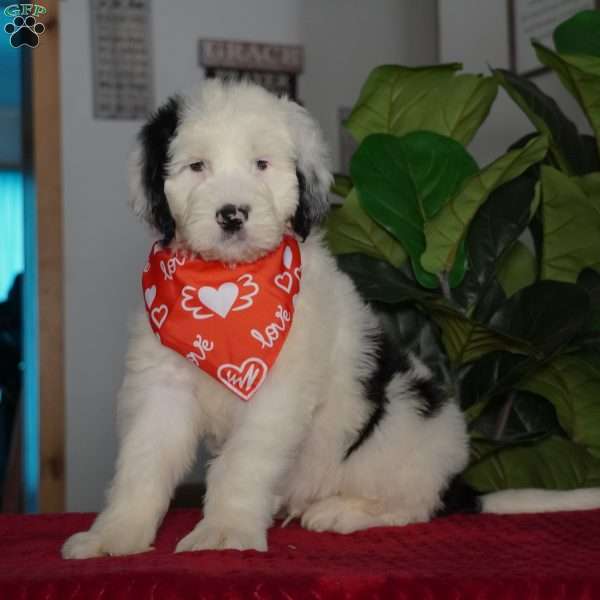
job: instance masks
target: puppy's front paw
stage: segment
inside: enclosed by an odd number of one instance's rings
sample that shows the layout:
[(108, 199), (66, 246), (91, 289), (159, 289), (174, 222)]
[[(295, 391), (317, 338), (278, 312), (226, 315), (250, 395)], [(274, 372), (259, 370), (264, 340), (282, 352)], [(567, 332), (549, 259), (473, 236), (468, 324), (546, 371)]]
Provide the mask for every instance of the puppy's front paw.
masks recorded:
[(204, 519), (193, 530), (178, 543), (175, 552), (180, 552), (206, 550), (222, 550), (226, 549), (267, 551), (267, 543), (266, 532), (254, 527), (239, 525), (227, 525)]
[(64, 559), (83, 559), (103, 556), (101, 540), (98, 535), (91, 531), (86, 531), (75, 534), (68, 538), (62, 547), (61, 554)]
[(108, 555), (117, 556), (141, 553), (152, 549), (150, 544), (154, 535), (152, 528), (144, 528), (122, 527), (118, 529), (108, 527), (99, 531), (91, 530), (74, 534), (64, 543), (61, 552), (64, 559), (82, 559), (98, 557)]

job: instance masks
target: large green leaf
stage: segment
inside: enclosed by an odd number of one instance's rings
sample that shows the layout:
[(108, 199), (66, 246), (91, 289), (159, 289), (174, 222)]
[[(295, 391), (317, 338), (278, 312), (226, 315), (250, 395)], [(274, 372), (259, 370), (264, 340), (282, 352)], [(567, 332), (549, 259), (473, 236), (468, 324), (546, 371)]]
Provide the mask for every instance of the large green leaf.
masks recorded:
[(489, 324), (494, 329), (516, 338), (530, 341), (536, 349), (537, 357), (542, 358), (548, 356), (567, 345), (587, 327), (590, 308), (589, 297), (585, 290), (574, 284), (547, 280), (537, 282), (521, 290), (511, 297), (491, 318)]
[(581, 178), (571, 178), (550, 167), (542, 166), (543, 226), (544, 230), (541, 272), (541, 278), (571, 282), (575, 282), (581, 270), (586, 267), (593, 266), (600, 261), (600, 192), (594, 190), (600, 183), (600, 174), (594, 174)]
[(497, 277), (499, 282), (507, 297), (510, 297), (523, 288), (531, 284), (535, 281), (537, 273), (536, 258), (523, 242), (517, 241), (512, 247), (510, 251), (502, 258), (498, 267)]
[(597, 146), (600, 154), (600, 60), (594, 56), (567, 54), (560, 55), (538, 43), (533, 41), (534, 48), (541, 63), (551, 68), (557, 73), (563, 84), (577, 100), (584, 111), (595, 133)]
[(526, 341), (495, 331), (456, 312), (437, 310), (429, 308), (432, 317), (442, 330), (442, 340), (449, 358), (453, 365), (460, 366), (473, 361), (490, 352), (499, 351), (504, 351), (527, 354), (532, 351), (531, 345)]
[[(489, 454), (490, 444), (474, 442), (473, 446), (476, 459), (463, 475), (466, 481), (481, 492), (489, 492), (498, 490), (524, 488), (571, 489), (588, 486), (597, 485), (598, 460), (588, 453), (585, 448), (567, 439), (557, 436), (552, 436), (537, 443), (507, 448)], [(486, 454), (484, 458), (477, 458), (480, 453)]]
[(456, 195), (429, 221), (425, 225), (425, 235), (427, 242), (426, 252), (421, 256), (421, 265), (428, 271), (435, 273), (449, 270), (454, 262), (459, 245), (479, 207), (485, 202), (490, 194), (501, 185), (521, 175), (528, 167), (541, 161), (547, 152), (548, 140), (545, 136), (538, 136), (530, 141), (525, 147), (511, 151), (485, 168), (479, 173), (467, 179)]
[[(453, 288), (460, 284), (463, 279), (468, 268), (466, 250), (466, 246), (463, 241), (459, 247), (457, 255), (453, 266), (448, 278), (448, 285)], [(420, 285), (430, 289), (437, 289), (440, 285), (440, 281), (438, 276), (431, 273), (422, 268), (419, 260), (411, 259), (411, 266), (416, 278)]]
[[(477, 172), (477, 165), (461, 144), (450, 138), (426, 131), (417, 131), (400, 138), (386, 134), (369, 135), (362, 143), (351, 160), (351, 175), (358, 191), (360, 204), (367, 214), (396, 238), (411, 257), (416, 276), (421, 284), (430, 287), (438, 287), (435, 276), (424, 273), (420, 266), (419, 259), (425, 248), (424, 223), (439, 211), (467, 177)], [(458, 267), (463, 273), (466, 265), (464, 259)]]
[(595, 137), (584, 133), (581, 137), (584, 147), (586, 162), (583, 166), (583, 173), (591, 173), (600, 171), (600, 146), (597, 146)]
[(400, 243), (369, 217), (359, 205), (357, 193), (354, 189), (348, 196), (341, 207), (332, 208), (325, 224), (327, 234), (326, 239), (333, 254), (363, 253), (376, 258), (384, 259), (394, 266), (399, 268), (406, 260), (407, 256)]
[(578, 276), (577, 283), (587, 291), (590, 300), (591, 314), (591, 318), (590, 325), (593, 330), (600, 332), (600, 273), (594, 269), (586, 268)]
[[(504, 256), (508, 254), (529, 222), (531, 213), (531, 205), (539, 194), (539, 187), (534, 179), (523, 174), (518, 177), (497, 188), (476, 214), (468, 231), (467, 240), (468, 261), (470, 269), (461, 286), (455, 290), (465, 296), (464, 302), (476, 320), (486, 321), (498, 307), (497, 301), (503, 302), (506, 295), (498, 293), (497, 270)], [(453, 297), (457, 299), (456, 292)]]
[(600, 203), (600, 173), (591, 173), (583, 177), (577, 179), (578, 183), (585, 193), (597, 203)]
[(453, 364), (460, 365), (471, 361), (488, 352), (496, 350), (505, 350), (527, 354), (531, 352), (531, 346), (526, 340), (522, 340), (491, 330), (468, 319), (456, 308), (450, 305), (438, 295), (417, 286), (403, 273), (386, 262), (372, 258), (363, 254), (345, 254), (337, 257), (339, 268), (350, 276), (364, 300), (392, 305), (396, 310), (398, 304), (415, 302), (426, 310), (428, 314), (441, 329), (443, 343), (449, 358)]
[(600, 11), (594, 10), (578, 11), (578, 13), (558, 26), (555, 30), (553, 34), (554, 43), (557, 50), (560, 54), (580, 54), (600, 57)]
[(544, 230), (541, 207), (540, 206), (530, 223), (529, 229), (533, 243), (532, 248), (534, 254), (535, 262), (536, 279), (540, 278), (541, 268), (541, 264), (543, 256), (544, 236)]
[(515, 383), (519, 381), (527, 370), (529, 358), (522, 354), (515, 354), (504, 351), (493, 351), (482, 356), (477, 360), (470, 364), (461, 377), (460, 386), (460, 405), (463, 410), (467, 410), (478, 404), (486, 404), (494, 397), (500, 395), (504, 396), (514, 388)]
[(558, 422), (555, 408), (547, 399), (537, 394), (521, 390), (515, 390), (505, 396), (503, 402), (488, 403), (480, 414), (470, 425), (471, 436), (479, 436), (506, 444), (537, 441), (552, 434), (565, 435)]
[(387, 262), (373, 258), (364, 254), (345, 254), (337, 257), (338, 267), (351, 277), (358, 291), (366, 301), (375, 301), (392, 304), (416, 300), (420, 302), (435, 302), (439, 301), (439, 296), (420, 288), (401, 271), (393, 267)]
[(358, 100), (345, 124), (358, 142), (373, 133), (386, 133), (399, 134), (395, 121), (403, 111), (409, 114), (418, 110), (419, 100), (428, 94), (428, 90), (436, 89), (454, 77), (455, 72), (463, 67), (459, 62), (431, 67), (412, 68), (394, 65), (381, 65), (372, 70), (362, 88)]
[(530, 377), (523, 380), (517, 387), (542, 395), (554, 404), (561, 425), (573, 441), (586, 447), (591, 454), (600, 459), (600, 356), (596, 353), (581, 354), (560, 356)]
[(509, 71), (498, 69), (493, 72), (498, 81), (511, 97), (525, 113), (539, 132), (547, 135), (550, 141), (550, 151), (556, 163), (563, 171), (576, 174), (584, 174), (588, 172), (588, 148), (573, 122), (566, 117), (559, 107), (555, 100), (544, 93), (530, 80)]
[(399, 136), (417, 130), (427, 130), (451, 137), (463, 144), (468, 144), (487, 115), (497, 92), (497, 85), (493, 78), (473, 75), (455, 75), (461, 67), (460, 63), (416, 68), (388, 65), (378, 67), (372, 71), (363, 87), (359, 99), (345, 125), (359, 142), (372, 133), (387, 133)]

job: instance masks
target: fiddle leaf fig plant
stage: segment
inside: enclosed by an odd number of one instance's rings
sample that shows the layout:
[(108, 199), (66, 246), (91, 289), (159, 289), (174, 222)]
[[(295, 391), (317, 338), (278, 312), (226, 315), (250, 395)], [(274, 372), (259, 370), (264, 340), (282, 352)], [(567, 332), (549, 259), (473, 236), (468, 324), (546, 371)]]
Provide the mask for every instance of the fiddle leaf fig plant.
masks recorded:
[[(463, 74), (459, 64), (415, 68), (389, 65), (376, 68), (369, 76), (346, 124), (359, 145), (351, 161), (349, 176), (337, 176), (333, 189), (345, 202), (331, 212), (327, 224), (327, 240), (340, 265), (374, 309), (392, 342), (418, 355), (460, 403), (469, 423), (472, 457), (465, 478), (482, 492), (512, 487), (544, 487), (558, 489), (600, 485), (600, 87), (600, 11), (583, 11), (559, 26), (554, 33), (555, 51), (533, 42), (539, 60), (554, 71), (582, 109), (594, 135), (580, 132), (554, 100), (529, 80), (503, 69), (492, 69), (489, 76)], [(530, 120), (535, 132), (526, 134), (489, 165), (479, 166), (466, 148), (489, 112), (501, 86)]]
[[(441, 208), (460, 187), (464, 180), (478, 171), (477, 163), (460, 143), (451, 138), (428, 131), (415, 131), (400, 137), (388, 134), (373, 134), (366, 137), (352, 158), (351, 175), (357, 190), (360, 205), (372, 219), (397, 239), (402, 240), (402, 246), (410, 257), (412, 267), (420, 284), (434, 289), (438, 284), (436, 276), (421, 267), (421, 258), (426, 246), (424, 228), (426, 222), (439, 212)], [(453, 283), (458, 283), (463, 277), (467, 265), (464, 250), (458, 260), (451, 262), (455, 267), (451, 275)], [(402, 203), (396, 202), (399, 197), (403, 199)]]
[(422, 266), (430, 271), (437, 273), (448, 272), (456, 257), (460, 243), (464, 238), (470, 223), (480, 207), (495, 189), (521, 175), (526, 169), (542, 160), (548, 150), (548, 139), (544, 136), (534, 137), (525, 147), (509, 152), (478, 172), (465, 183), (456, 195), (448, 200), (437, 214), (425, 224), (425, 235), (427, 239), (427, 249), (421, 259)]
[(417, 68), (389, 65), (378, 67), (369, 75), (346, 126), (359, 142), (372, 133), (388, 133), (399, 137), (413, 131), (426, 130), (452, 138), (465, 145), (469, 143), (488, 113), (497, 93), (497, 85), (493, 78), (467, 74), (456, 75), (463, 65), (455, 63), (445, 65)]

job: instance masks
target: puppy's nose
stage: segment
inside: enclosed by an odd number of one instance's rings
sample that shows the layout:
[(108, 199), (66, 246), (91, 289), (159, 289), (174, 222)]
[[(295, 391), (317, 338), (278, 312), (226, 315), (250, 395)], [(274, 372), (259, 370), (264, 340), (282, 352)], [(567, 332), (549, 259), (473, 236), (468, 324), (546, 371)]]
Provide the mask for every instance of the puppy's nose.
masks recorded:
[(247, 219), (250, 211), (250, 207), (246, 205), (237, 206), (233, 204), (226, 204), (219, 209), (216, 213), (216, 220), (223, 230), (230, 232), (234, 232), (240, 230)]

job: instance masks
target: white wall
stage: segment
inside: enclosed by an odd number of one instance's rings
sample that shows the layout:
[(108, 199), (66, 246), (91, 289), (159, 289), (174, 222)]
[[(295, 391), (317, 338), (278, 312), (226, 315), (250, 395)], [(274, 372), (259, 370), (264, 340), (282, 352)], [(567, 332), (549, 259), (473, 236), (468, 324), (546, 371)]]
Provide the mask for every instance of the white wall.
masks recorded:
[[(509, 28), (506, 1), (456, 0), (439, 0), (439, 29), (440, 33), (439, 56), (441, 62), (463, 62), (465, 71), (472, 72), (489, 73), (489, 67), (509, 69)], [(485, 165), (506, 151), (507, 147), (527, 133), (534, 131), (534, 127), (504, 91), (500, 90), (489, 117), (473, 140), (470, 150), (481, 165)], [(589, 132), (590, 128), (576, 102), (553, 73), (546, 73), (531, 80), (555, 100), (566, 114), (582, 132)]]
[[(64, 216), (66, 331), (67, 510), (99, 510), (104, 490), (112, 474), (116, 448), (113, 413), (115, 395), (122, 379), (128, 316), (140, 298), (139, 277), (151, 237), (127, 210), (126, 157), (141, 122), (97, 121), (92, 118), (91, 75), (88, 2), (70, 0), (60, 3)], [(370, 68), (385, 62), (424, 63), (435, 60), (435, 0), (374, 0), (368, 3), (355, 0), (222, 0), (217, 1), (180, 0), (168, 2), (153, 1), (153, 42), (156, 102), (201, 80), (202, 72), (197, 65), (197, 39), (204, 37), (306, 44), (306, 74), (300, 78), (299, 92), (302, 100), (321, 122), (337, 156), (337, 107), (353, 103)]]
[(369, 73), (375, 66), (388, 63), (402, 63), (408, 65), (420, 65), (436, 63), (437, 49), (436, 22), (436, 0), (379, 0), (368, 2), (361, 0), (301, 0), (302, 40), (305, 45), (306, 71), (300, 90), (302, 100), (318, 119), (331, 146), (334, 163), (338, 167), (339, 146), (338, 107), (351, 107), (357, 99), (362, 85)]
[(122, 372), (123, 356), (126, 340), (127, 316), (139, 293), (137, 272), (149, 239), (126, 208), (126, 175), (124, 167), (130, 144), (139, 126), (136, 122), (96, 121), (92, 118), (92, 83), (88, 2), (60, 2), (62, 135), (65, 282), (65, 334), (67, 457), (67, 509), (72, 510), (94, 510), (99, 507), (115, 454), (115, 437), (113, 423), (113, 402)]

